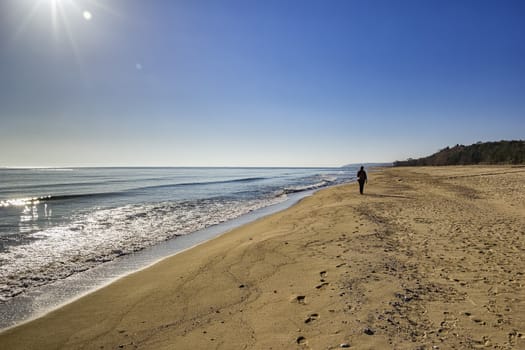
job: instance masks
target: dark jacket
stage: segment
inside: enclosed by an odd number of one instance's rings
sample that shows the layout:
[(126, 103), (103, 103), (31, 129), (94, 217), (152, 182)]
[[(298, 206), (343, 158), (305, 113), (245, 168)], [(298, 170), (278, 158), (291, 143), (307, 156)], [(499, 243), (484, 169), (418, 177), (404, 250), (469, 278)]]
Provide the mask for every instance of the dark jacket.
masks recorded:
[(358, 181), (361, 182), (365, 182), (367, 179), (367, 175), (365, 171), (363, 170), (359, 170), (357, 174)]

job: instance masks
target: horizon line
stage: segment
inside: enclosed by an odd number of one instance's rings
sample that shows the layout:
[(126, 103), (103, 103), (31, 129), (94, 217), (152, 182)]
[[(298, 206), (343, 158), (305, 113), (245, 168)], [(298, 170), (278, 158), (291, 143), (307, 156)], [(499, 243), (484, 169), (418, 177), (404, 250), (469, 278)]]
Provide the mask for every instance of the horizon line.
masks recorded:
[(309, 168), (313, 169), (318, 168), (342, 168), (350, 166), (369, 165), (384, 165), (393, 164), (393, 162), (359, 162), (355, 163), (349, 163), (338, 166), (324, 166), (320, 165), (316, 166), (284, 166), (280, 165), (276, 166), (261, 166), (253, 165), (249, 166), (237, 165), (224, 165), (226, 166), (212, 165), (208, 166), (204, 165), (91, 165), (69, 166), (0, 166), (0, 169), (10, 169), (14, 170), (18, 169), (22, 170), (33, 169), (51, 170), (56, 169), (64, 170), (71, 169), (94, 168), (271, 168), (275, 169), (284, 168), (301, 168), (305, 169)]

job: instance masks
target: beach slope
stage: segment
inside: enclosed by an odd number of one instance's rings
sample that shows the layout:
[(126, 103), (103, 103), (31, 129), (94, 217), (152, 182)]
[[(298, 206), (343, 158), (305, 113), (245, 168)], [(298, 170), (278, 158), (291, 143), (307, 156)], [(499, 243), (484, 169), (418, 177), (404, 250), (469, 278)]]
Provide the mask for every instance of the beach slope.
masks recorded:
[(142, 270), (29, 323), (7, 330), (0, 334), (0, 349), (334, 349), (344, 347), (356, 349), (470, 349), (476, 348), (525, 349), (525, 167), (431, 167), (426, 168), (389, 168), (371, 174), (363, 196), (359, 195), (356, 183), (320, 191), (289, 209), (249, 224)]

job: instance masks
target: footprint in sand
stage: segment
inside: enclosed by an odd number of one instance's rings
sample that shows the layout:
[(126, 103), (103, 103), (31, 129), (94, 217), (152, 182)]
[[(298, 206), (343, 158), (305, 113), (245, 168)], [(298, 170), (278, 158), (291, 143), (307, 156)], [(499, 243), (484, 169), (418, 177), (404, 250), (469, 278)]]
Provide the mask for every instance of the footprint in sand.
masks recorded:
[(471, 312), (464, 312), (464, 315), (468, 317), (475, 323), (481, 325), (486, 325), (486, 322), (484, 321), (480, 318), (473, 315), (472, 314)]
[(300, 304), (306, 304), (305, 299), (306, 297), (303, 295), (299, 295), (294, 297), (293, 296), (292, 301), (294, 301)]
[(306, 338), (304, 336), (300, 336), (296, 339), (296, 343), (300, 345), (306, 345), (307, 343)]
[(308, 324), (309, 323), (318, 319), (319, 315), (317, 313), (313, 313), (311, 314), (305, 319), (304, 323)]
[(319, 273), (321, 278), (325, 278), (327, 274), (327, 272), (326, 271), (322, 271)]
[(476, 323), (480, 325), (486, 325), (486, 322), (481, 319), (477, 317), (471, 317), (471, 320)]
[(329, 283), (328, 282), (324, 282), (320, 284), (315, 287), (317, 289), (322, 289), (329, 285)]

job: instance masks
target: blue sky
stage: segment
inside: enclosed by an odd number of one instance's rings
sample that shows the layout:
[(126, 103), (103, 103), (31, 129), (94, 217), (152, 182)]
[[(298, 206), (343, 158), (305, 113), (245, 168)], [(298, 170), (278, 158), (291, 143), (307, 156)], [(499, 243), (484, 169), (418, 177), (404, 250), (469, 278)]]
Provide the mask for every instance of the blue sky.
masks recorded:
[(392, 161), (427, 155), (447, 146), (505, 139), (525, 139), (525, 1), (412, 0), (316, 0), (183, 0), (2, 0), (0, 6), (0, 166), (337, 166), (349, 163)]

